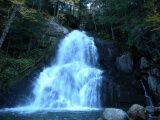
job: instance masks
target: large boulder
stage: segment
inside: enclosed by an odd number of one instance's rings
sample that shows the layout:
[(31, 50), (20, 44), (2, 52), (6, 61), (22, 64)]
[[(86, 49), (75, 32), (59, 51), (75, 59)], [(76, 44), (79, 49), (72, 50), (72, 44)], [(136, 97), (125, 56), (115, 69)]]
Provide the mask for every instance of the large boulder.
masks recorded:
[(106, 108), (102, 115), (102, 120), (129, 120), (129, 118), (126, 112), (120, 109), (112, 108)]
[(123, 72), (128, 73), (132, 72), (133, 68), (133, 60), (130, 54), (125, 54), (119, 57), (117, 57), (116, 62), (116, 66), (118, 70)]
[(133, 105), (129, 108), (128, 113), (129, 117), (130, 117), (134, 120), (146, 120), (147, 119), (147, 115), (145, 111), (145, 108), (143, 106), (136, 104)]

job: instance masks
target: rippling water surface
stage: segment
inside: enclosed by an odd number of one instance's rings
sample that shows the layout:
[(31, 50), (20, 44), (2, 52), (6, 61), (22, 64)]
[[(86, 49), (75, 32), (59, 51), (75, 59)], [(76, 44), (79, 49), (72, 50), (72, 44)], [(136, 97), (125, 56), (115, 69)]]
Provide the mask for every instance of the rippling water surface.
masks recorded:
[(8, 109), (4, 109), (6, 110), (1, 110), (0, 113), (0, 120), (96, 120), (100, 117), (102, 113), (102, 109), (83, 110), (64, 110), (66, 109), (62, 110), (38, 110), (35, 112), (27, 110), (23, 111), (25, 110)]

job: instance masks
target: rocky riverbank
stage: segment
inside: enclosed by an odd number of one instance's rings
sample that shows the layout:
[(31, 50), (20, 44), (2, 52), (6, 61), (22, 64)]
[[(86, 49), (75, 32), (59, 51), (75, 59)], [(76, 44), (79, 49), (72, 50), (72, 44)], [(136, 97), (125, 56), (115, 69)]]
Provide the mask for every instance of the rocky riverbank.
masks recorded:
[(143, 106), (137, 104), (133, 104), (129, 109), (127, 112), (126, 112), (121, 109), (111, 108), (106, 108), (102, 114), (101, 118), (97, 119), (100, 120), (159, 120), (160, 118), (160, 107), (158, 107), (148, 106), (144, 108)]

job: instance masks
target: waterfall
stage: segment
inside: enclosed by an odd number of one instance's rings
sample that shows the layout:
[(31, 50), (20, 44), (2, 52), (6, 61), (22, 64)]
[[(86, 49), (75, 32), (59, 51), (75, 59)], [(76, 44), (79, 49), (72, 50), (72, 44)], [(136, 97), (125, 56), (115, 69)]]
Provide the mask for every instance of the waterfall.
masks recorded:
[(32, 107), (39, 108), (61, 108), (82, 107), (86, 107), (93, 108), (100, 107), (100, 93), (101, 76), (102, 72), (97, 66), (97, 59), (98, 57), (97, 50), (94, 44), (94, 40), (92, 37), (88, 37), (85, 33), (77, 30), (75, 30), (70, 33), (63, 39), (59, 45), (59, 47), (55, 62), (51, 66), (46, 68), (41, 72), (34, 85), (35, 85), (33, 92), (33, 93), (35, 97), (34, 101), (32, 102), (30, 106)]
[(147, 92), (145, 87), (141, 79), (140, 81), (141, 83), (144, 91), (147, 103), (148, 106), (153, 106), (153, 103), (150, 97)]

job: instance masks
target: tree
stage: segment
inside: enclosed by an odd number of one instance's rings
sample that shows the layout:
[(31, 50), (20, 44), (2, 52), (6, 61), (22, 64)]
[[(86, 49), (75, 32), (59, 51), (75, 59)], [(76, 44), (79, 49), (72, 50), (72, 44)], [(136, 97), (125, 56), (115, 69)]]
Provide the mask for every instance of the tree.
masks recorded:
[(24, 3), (24, 1), (18, 1), (20, 0), (16, 1), (11, 0), (10, 2), (14, 3), (13, 4), (12, 9), (13, 7), (13, 9), (10, 16), (8, 21), (6, 25), (0, 38), (0, 48), (1, 48), (6, 36), (13, 21), (15, 17), (16, 12), (19, 10), (20, 6), (20, 5)]
[(11, 25), (15, 17), (15, 15), (19, 8), (19, 5), (14, 5), (13, 10), (10, 17), (4, 30), (3, 31), (2, 36), (0, 38), (0, 48), (1, 48), (6, 36)]

